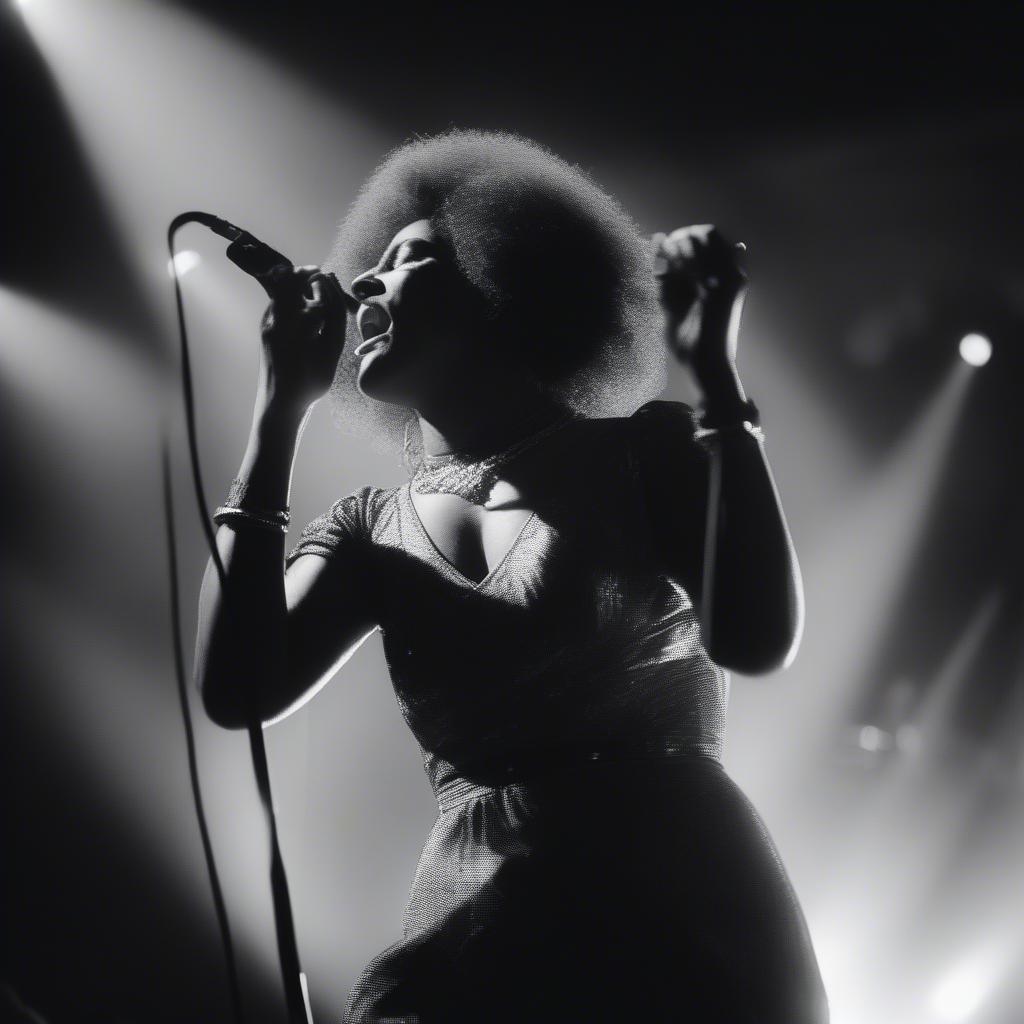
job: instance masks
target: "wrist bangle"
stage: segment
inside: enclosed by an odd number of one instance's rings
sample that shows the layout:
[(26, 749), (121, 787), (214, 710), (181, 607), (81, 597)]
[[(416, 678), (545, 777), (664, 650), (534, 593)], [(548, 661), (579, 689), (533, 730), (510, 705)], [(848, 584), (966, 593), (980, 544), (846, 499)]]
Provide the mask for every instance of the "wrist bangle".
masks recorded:
[(248, 507), (246, 503), (249, 487), (248, 481), (236, 477), (231, 484), (224, 504), (216, 509), (212, 520), (216, 523), (228, 518), (254, 517), (266, 521), (268, 525), (282, 525), (286, 530), (290, 523), (290, 511), (287, 505), (282, 509), (262, 509)]
[(269, 529), (279, 530), (286, 534), (290, 523), (290, 514), (284, 510), (255, 510), (245, 509), (234, 506), (221, 506), (216, 509), (212, 518), (214, 523), (218, 525), (229, 522), (233, 525), (245, 523)]

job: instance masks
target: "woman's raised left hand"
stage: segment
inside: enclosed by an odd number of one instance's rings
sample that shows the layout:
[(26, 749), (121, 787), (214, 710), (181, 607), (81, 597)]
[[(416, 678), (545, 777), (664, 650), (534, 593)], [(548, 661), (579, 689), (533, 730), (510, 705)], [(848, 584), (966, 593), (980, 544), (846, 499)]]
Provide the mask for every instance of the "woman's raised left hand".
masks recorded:
[(665, 316), (666, 341), (679, 360), (689, 364), (698, 377), (735, 364), (736, 332), (727, 329), (734, 306), (743, 296), (747, 282), (747, 276), (740, 261), (745, 245), (731, 243), (712, 225), (695, 225), (677, 229), (669, 234), (658, 233), (653, 236), (655, 251), (655, 275), (660, 284), (660, 297)]

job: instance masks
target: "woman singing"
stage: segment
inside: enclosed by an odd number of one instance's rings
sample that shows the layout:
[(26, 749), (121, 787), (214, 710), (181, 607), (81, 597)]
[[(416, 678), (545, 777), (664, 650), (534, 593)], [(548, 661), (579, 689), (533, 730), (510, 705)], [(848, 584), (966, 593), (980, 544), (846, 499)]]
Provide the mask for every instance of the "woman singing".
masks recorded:
[[(359, 194), (326, 265), (360, 302), (350, 319), (320, 268), (298, 268), (280, 284), (263, 322), (261, 376), (250, 442), (218, 523), (228, 594), (208, 569), (200, 598), (197, 680), (210, 718), (229, 729), (279, 719), (302, 704), (379, 628), (401, 712), (418, 742), (440, 811), (421, 853), (398, 940), (365, 966), (351, 994), (344, 1021), (425, 1024), (675, 1021), (700, 1024), (825, 1024), (826, 998), (803, 915), (772, 838), (721, 762), (730, 669), (750, 675), (786, 667), (798, 646), (803, 614), (799, 568), (766, 458), (756, 407), (745, 396), (735, 366), (739, 313), (746, 282), (734, 248), (709, 226), (681, 229), (648, 244), (619, 205), (578, 169), (515, 135), (455, 131), (409, 143), (390, 154)], [(328, 392), (345, 422), (403, 449), (411, 478), (399, 488), (361, 487), (307, 525), (297, 545), (285, 555), (291, 466), (310, 405)], [(688, 366), (701, 390), (702, 409), (659, 399), (669, 350)]]

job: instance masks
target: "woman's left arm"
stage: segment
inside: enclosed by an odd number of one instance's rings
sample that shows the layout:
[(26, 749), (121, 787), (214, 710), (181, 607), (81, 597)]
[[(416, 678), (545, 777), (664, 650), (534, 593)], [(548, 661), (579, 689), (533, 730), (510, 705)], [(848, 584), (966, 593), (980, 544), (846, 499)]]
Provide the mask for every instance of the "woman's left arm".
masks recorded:
[[(711, 450), (700, 608), (703, 639), (710, 655), (720, 665), (748, 675), (768, 673), (790, 665), (795, 657), (803, 630), (804, 603), (800, 568), (760, 433), (738, 427), (707, 434), (704, 442)], [(664, 261), (659, 273), (670, 345), (679, 359), (689, 366), (702, 393), (704, 418), (711, 424), (741, 424), (744, 419), (746, 397), (736, 366), (740, 319), (747, 281), (738, 261), (740, 247), (729, 245), (711, 225), (683, 228), (660, 241)]]

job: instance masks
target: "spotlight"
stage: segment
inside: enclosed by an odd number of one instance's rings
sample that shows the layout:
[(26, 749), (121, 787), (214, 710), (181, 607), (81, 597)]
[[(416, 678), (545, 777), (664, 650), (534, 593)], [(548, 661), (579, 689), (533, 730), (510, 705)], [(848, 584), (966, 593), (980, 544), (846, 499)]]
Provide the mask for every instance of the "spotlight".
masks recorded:
[(987, 363), (991, 357), (992, 351), (992, 344), (988, 337), (979, 333), (969, 333), (962, 338), (959, 344), (959, 352), (964, 361), (973, 366), (981, 366)]
[(179, 277), (183, 277), (200, 264), (200, 257), (197, 252), (190, 250), (183, 250), (175, 255), (173, 259), (168, 261), (168, 274), (173, 277), (176, 270)]

